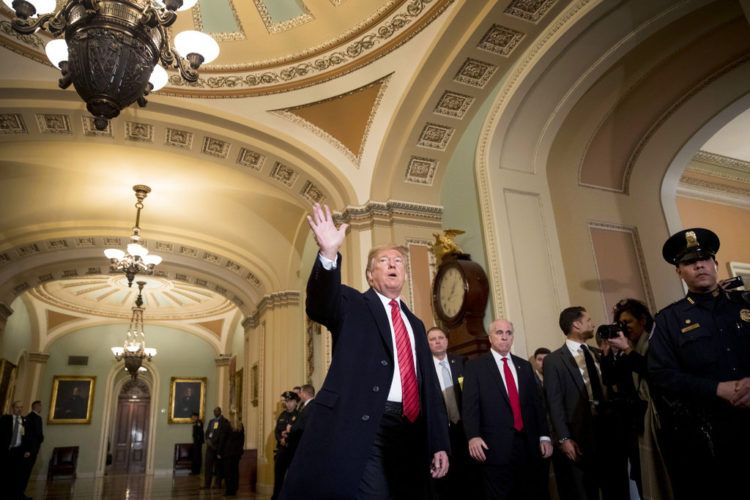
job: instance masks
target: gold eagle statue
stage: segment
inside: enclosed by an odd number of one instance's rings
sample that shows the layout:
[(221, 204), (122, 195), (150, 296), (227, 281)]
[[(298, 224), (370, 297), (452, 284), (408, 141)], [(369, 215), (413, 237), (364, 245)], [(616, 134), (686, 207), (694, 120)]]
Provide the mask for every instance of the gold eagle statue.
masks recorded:
[(439, 264), (443, 260), (444, 256), (454, 254), (461, 254), (463, 251), (454, 240), (455, 236), (466, 233), (465, 231), (457, 229), (445, 229), (442, 234), (438, 233), (432, 233), (436, 240), (432, 243), (431, 248)]

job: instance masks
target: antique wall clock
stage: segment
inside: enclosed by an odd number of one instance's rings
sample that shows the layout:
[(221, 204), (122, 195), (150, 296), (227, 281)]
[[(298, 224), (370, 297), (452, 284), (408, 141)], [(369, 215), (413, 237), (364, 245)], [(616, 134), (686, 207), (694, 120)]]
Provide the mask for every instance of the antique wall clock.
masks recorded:
[(450, 338), (451, 352), (457, 351), (463, 354), (474, 354), (486, 351), (488, 346), (484, 322), (484, 316), (489, 294), (489, 284), (485, 273), (481, 266), (470, 259), (470, 255), (462, 253), (444, 255), (434, 280), (433, 291), (433, 308), (439, 322), (448, 333)]

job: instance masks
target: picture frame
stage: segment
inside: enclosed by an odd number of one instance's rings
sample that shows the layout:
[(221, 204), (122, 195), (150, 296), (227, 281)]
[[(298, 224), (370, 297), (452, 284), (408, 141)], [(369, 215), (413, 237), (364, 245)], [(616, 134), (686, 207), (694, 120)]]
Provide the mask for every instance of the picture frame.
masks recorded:
[(90, 424), (91, 422), (96, 380), (96, 376), (55, 375), (53, 378), (47, 423), (52, 424)]
[(176, 377), (172, 377), (170, 383), (170, 390), (168, 416), (168, 422), (171, 424), (186, 424), (191, 423), (191, 417), (193, 412), (198, 412), (200, 421), (204, 421), (207, 378)]
[(5, 359), (0, 359), (0, 410), (3, 414), (7, 414), (11, 413), (11, 407), (14, 396), (16, 369), (17, 369), (16, 365)]

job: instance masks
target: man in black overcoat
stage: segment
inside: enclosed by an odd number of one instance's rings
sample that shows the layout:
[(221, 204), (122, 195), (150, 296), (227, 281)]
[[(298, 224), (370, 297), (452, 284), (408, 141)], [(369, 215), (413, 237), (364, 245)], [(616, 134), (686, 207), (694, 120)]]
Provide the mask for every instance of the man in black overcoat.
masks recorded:
[(365, 272), (371, 288), (364, 294), (341, 283), (341, 257), (338, 251), (344, 241), (347, 225), (335, 226), (329, 209), (316, 204), (308, 219), (320, 250), (308, 282), (306, 310), (309, 317), (325, 326), (331, 333), (333, 340), (332, 361), (325, 381), (312, 403), (313, 407), (298, 449), (288, 472), (282, 495), (285, 499), (423, 498), (428, 477), (442, 477), (447, 472), (449, 450), (448, 421), (422, 323), (402, 302), (401, 293), (405, 281), (407, 257), (405, 248), (391, 245), (371, 249)]

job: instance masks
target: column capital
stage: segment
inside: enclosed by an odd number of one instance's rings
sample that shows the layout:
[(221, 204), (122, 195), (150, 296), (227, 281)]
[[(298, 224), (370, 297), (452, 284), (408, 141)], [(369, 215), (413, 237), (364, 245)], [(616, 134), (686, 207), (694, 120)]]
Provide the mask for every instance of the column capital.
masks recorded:
[(232, 355), (228, 354), (220, 354), (219, 357), (215, 358), (215, 363), (217, 367), (220, 367), (229, 366), (229, 365)]
[(41, 364), (46, 364), (51, 354), (45, 353), (37, 352), (35, 353), (28, 353), (28, 361)]

